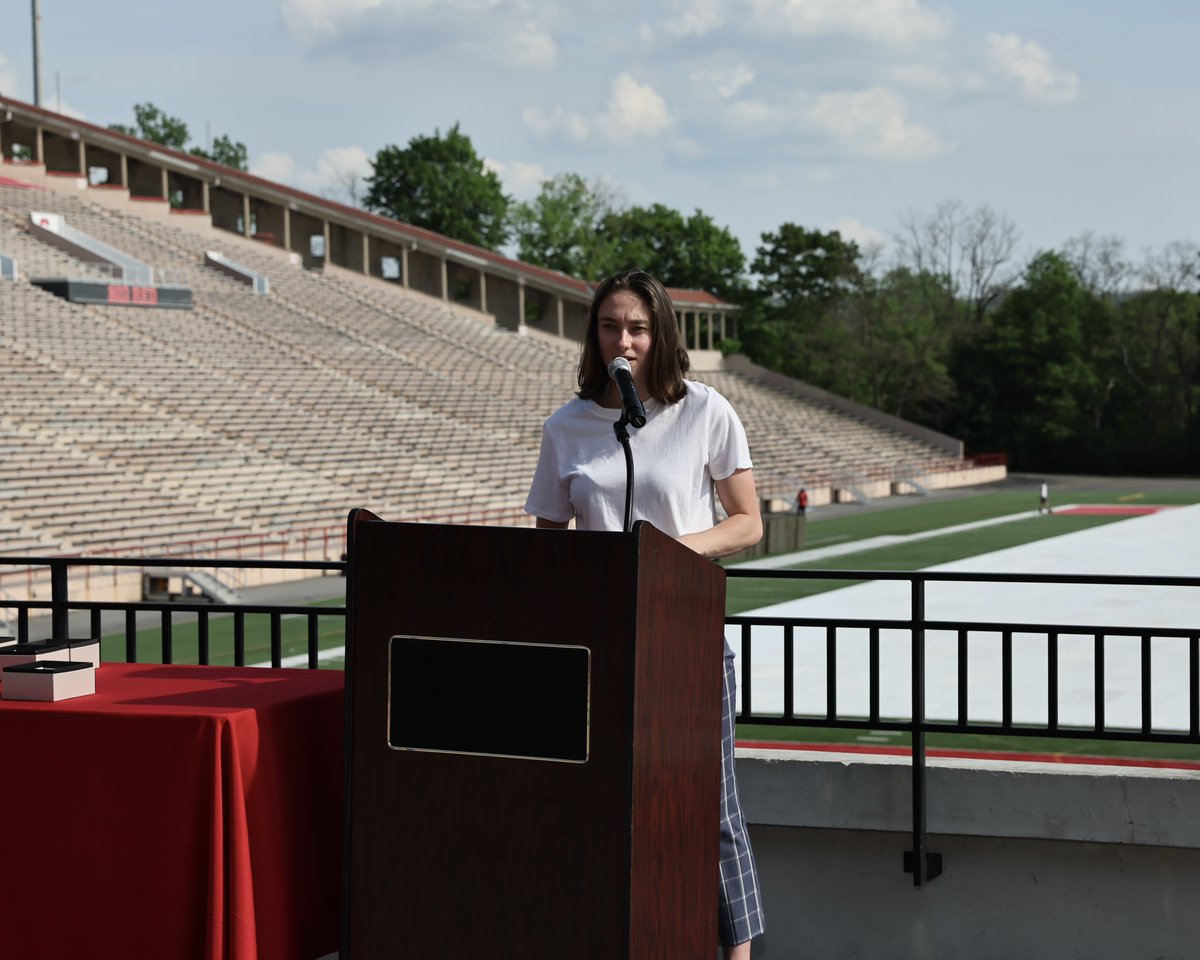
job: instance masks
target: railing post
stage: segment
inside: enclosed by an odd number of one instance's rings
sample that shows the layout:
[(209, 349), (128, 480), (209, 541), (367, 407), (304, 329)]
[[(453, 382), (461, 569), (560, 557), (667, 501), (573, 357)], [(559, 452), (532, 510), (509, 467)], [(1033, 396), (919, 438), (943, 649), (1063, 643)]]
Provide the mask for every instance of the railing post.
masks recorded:
[(922, 575), (914, 573), (911, 580), (912, 650), (912, 795), (913, 849), (904, 854), (904, 871), (912, 874), (914, 886), (922, 886), (942, 873), (942, 855), (926, 851), (926, 762), (924, 725), (925, 687), (925, 582)]
[(50, 560), (51, 588), (52, 634), (55, 639), (65, 639), (69, 638), (68, 577), (69, 568), (66, 559), (58, 558)]

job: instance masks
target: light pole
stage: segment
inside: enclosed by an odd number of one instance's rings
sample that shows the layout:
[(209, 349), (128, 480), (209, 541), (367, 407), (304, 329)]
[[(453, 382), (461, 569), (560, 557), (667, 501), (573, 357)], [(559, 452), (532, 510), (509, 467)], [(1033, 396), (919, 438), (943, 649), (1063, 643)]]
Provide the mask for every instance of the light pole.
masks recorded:
[(34, 105), (42, 107), (41, 56), (41, 23), (40, 0), (32, 0), (32, 25), (33, 47), (33, 79)]

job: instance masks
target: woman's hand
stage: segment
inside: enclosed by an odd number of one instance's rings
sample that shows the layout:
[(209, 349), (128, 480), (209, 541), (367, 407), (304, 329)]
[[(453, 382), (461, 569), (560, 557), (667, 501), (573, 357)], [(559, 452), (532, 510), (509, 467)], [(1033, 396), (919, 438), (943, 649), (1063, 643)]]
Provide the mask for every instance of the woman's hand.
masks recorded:
[(727, 514), (727, 518), (708, 530), (679, 537), (678, 541), (703, 556), (710, 558), (724, 557), (738, 552), (759, 542), (763, 532), (759, 503), (752, 471), (748, 468), (736, 471), (725, 479), (716, 481), (717, 494)]

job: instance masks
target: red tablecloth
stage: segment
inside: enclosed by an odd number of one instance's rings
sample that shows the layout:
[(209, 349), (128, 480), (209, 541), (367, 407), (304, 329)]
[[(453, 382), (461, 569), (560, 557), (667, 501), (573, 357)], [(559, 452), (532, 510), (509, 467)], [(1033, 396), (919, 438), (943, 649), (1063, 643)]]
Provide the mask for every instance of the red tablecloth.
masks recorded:
[(338, 948), (343, 731), (343, 677), (341, 672), (107, 663), (98, 671), (96, 695), (54, 704), (0, 700), (0, 861), (5, 881), (0, 910), (0, 956), (14, 960), (96, 958), (313, 960)]

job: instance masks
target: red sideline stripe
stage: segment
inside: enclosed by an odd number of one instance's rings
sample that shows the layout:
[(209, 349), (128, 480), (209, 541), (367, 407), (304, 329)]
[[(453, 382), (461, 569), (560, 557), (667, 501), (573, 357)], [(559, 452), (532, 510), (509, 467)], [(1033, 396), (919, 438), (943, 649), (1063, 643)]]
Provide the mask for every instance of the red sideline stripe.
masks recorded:
[(35, 185), (6, 177), (0, 176), (0, 186), (7, 187), (12, 187), (30, 189), (35, 189)]
[(1162, 510), (1173, 509), (1169, 506), (1142, 505), (1138, 506), (1114, 505), (1086, 505), (1052, 511), (1057, 515), (1126, 515), (1130, 516), (1154, 514)]
[[(926, 752), (927, 757), (984, 760), (995, 760), (1110, 766), (1200, 770), (1200, 762), (1146, 758), (1118, 757), (1094, 757), (1082, 755), (1013, 752), (1009, 751), (973, 751), (929, 748)], [(911, 756), (911, 748), (899, 746), (895, 747), (857, 744), (815, 743), (737, 740), (735, 746), (750, 749), (765, 749), (895, 756)]]

